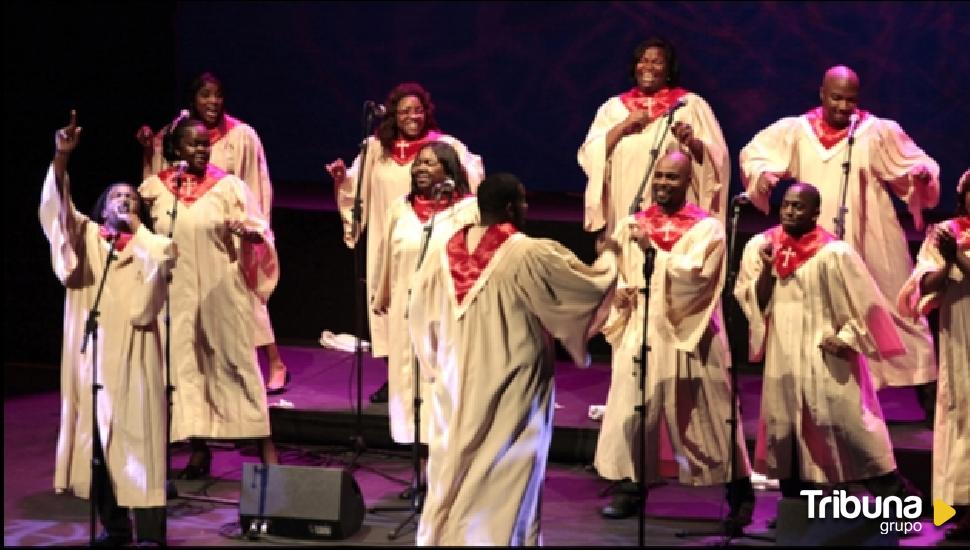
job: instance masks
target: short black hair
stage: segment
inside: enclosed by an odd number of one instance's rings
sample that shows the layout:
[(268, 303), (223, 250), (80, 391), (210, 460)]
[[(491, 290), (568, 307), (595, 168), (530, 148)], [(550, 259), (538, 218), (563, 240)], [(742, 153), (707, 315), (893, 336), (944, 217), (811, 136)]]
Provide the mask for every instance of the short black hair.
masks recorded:
[(636, 68), (648, 48), (660, 48), (664, 53), (667, 75), (666, 84), (669, 86), (678, 86), (680, 74), (676, 51), (672, 43), (664, 38), (660, 37), (651, 37), (637, 45), (633, 52), (633, 56), (631, 60), (630, 73), (632, 79), (636, 82)]
[(487, 215), (502, 217), (506, 216), (506, 207), (522, 197), (520, 189), (525, 188), (517, 176), (509, 173), (495, 173), (486, 177), (477, 190), (477, 197), (479, 209), (483, 217)]
[(188, 128), (195, 125), (201, 125), (205, 127), (204, 123), (200, 120), (187, 115), (187, 111), (183, 111), (175, 121), (163, 138), (163, 157), (170, 162), (178, 160), (176, 152), (180, 140)]
[(800, 181), (793, 181), (789, 187), (789, 189), (798, 186), (812, 201), (816, 209), (821, 209), (821, 198), (819, 190), (813, 185), (809, 183)]

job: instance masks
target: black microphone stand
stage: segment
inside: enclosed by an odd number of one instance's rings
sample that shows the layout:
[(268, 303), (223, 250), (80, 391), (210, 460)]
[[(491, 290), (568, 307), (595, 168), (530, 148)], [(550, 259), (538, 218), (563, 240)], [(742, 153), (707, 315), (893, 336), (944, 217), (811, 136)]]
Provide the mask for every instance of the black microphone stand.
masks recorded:
[(681, 107), (685, 105), (681, 100), (669, 109), (665, 116), (666, 119), (663, 130), (658, 134), (653, 146), (650, 151), (651, 158), (646, 171), (639, 187), (632, 201), (628, 210), (628, 215), (633, 215), (644, 209), (640, 207), (643, 193), (647, 184), (650, 179), (659, 154), (659, 148), (664, 142), (672, 124), (674, 113)]
[[(739, 266), (734, 262), (736, 246), (737, 229), (741, 207), (747, 200), (739, 196), (734, 198), (731, 202), (732, 206), (731, 227), (729, 235), (727, 260), (729, 269), (722, 296), (722, 308), (725, 318), (725, 327), (734, 326), (734, 317), (733, 308), (727, 307), (727, 301), (723, 296), (733, 296), (733, 289), (736, 281)], [(738, 471), (738, 461), (739, 457), (737, 437), (740, 420), (739, 415), (741, 407), (739, 389), (738, 368), (732, 364), (730, 368), (731, 403), (731, 415), (727, 422), (731, 430), (730, 443), (730, 451), (731, 455), (728, 474), (728, 487), (734, 480), (734, 473)], [(721, 546), (728, 546), (733, 539), (741, 537), (764, 541), (775, 542), (774, 538), (768, 536), (744, 533), (743, 530), (731, 529), (724, 521), (718, 530), (702, 532), (682, 531), (674, 535), (679, 538), (701, 536), (723, 536)], [(732, 495), (728, 494), (729, 500)]]
[[(164, 322), (166, 330), (165, 347), (165, 372), (166, 384), (165, 389), (167, 408), (166, 435), (165, 445), (166, 453), (166, 472), (171, 472), (171, 450), (170, 446), (173, 417), (173, 395), (176, 389), (172, 382), (171, 359), (171, 290), (173, 278), (171, 269), (167, 276), (169, 291), (166, 301)], [(180, 494), (174, 483), (170, 479), (166, 486), (167, 498), (172, 499), (176, 498), (230, 505), (238, 505), (238, 500), (201, 495)], [(176, 185), (172, 209), (168, 212), (170, 219), (168, 238), (174, 241), (174, 229), (181, 192), (184, 167), (178, 167), (176, 175)], [(163, 540), (167, 540), (167, 521), (163, 525)]]
[[(410, 514), (388, 535), (388, 540), (394, 540), (398, 537), (405, 526), (416, 520), (417, 516), (422, 513), (426, 489), (426, 485), (423, 481), (423, 471), (420, 454), (421, 444), (421, 406), (423, 402), (420, 389), (420, 367), (417, 355), (414, 353), (412, 370), (414, 435), (412, 447), (412, 458), (413, 476), (410, 491), (410, 506), (403, 508), (372, 508), (371, 512), (409, 510)], [(423, 229), (423, 234), (421, 247), (415, 270), (415, 275), (419, 272), (427, 252), (434, 227), (435, 220), (442, 195), (443, 187), (439, 186), (435, 191), (434, 201), (435, 207), (427, 225)], [(408, 290), (408, 308), (410, 307), (413, 284)], [(406, 310), (405, 316), (409, 315)]]
[[(836, 235), (839, 240), (844, 240), (845, 232), (845, 222), (847, 211), (846, 203), (848, 184), (848, 180), (850, 172), (852, 147), (855, 141), (855, 132), (857, 125), (857, 120), (853, 119), (850, 125), (846, 150), (845, 159), (841, 165), (843, 174), (840, 196), (840, 205), (836, 217), (833, 219)], [(853, 117), (858, 116), (853, 113)]]
[(364, 259), (361, 250), (363, 219), (362, 189), (364, 172), (367, 165), (368, 140), (374, 120), (373, 102), (366, 102), (364, 106), (358, 168), (354, 204), (352, 210), (352, 234), (356, 239), (353, 255), (354, 272), (355, 304), (354, 308), (356, 341), (355, 348), (355, 364), (357, 387), (355, 414), (355, 433), (350, 439), (350, 444), (353, 454), (346, 468), (350, 472), (358, 467), (357, 459), (368, 449), (363, 434), (362, 406), (363, 400), (363, 335), (365, 330), (366, 308), (366, 288), (365, 269), (362, 264)]
[(635, 410), (639, 416), (639, 441), (638, 464), (639, 473), (638, 492), (640, 507), (638, 515), (638, 546), (643, 547), (645, 543), (645, 523), (644, 512), (647, 494), (645, 475), (646, 465), (645, 453), (646, 449), (646, 386), (645, 381), (647, 372), (649, 347), (648, 340), (650, 285), (654, 269), (656, 250), (652, 245), (645, 252), (645, 259), (643, 269), (643, 273), (645, 284), (642, 290), (644, 305), (644, 316), (642, 324), (642, 337), (640, 353), (639, 357), (635, 358), (639, 365), (639, 385), (640, 401)]
[(92, 375), (92, 438), (93, 442), (91, 460), (90, 501), (90, 522), (89, 541), (91, 546), (95, 546), (96, 532), (97, 503), (100, 493), (100, 489), (97, 482), (99, 477), (97, 473), (98, 467), (102, 465), (94, 446), (102, 448), (102, 454), (104, 458), (103, 447), (100, 440), (98, 425), (97, 405), (98, 393), (104, 386), (98, 382), (98, 318), (100, 314), (99, 307), (111, 263), (115, 259), (114, 246), (115, 238), (108, 240), (109, 248), (104, 268), (95, 299), (85, 323), (85, 333), (80, 350), (81, 354), (85, 354), (88, 340), (92, 340), (92, 353), (91, 357)]

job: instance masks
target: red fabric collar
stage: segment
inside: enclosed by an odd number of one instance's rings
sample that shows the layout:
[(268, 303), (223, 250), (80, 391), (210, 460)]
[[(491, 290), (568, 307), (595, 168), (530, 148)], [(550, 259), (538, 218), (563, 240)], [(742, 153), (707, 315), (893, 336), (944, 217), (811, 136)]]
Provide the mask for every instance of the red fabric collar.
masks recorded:
[(668, 253), (684, 234), (698, 222), (703, 219), (709, 217), (708, 213), (694, 204), (686, 203), (684, 207), (674, 214), (669, 216), (665, 214), (659, 205), (653, 205), (646, 210), (636, 214), (635, 218), (637, 222), (648, 234), (653, 242)]
[(195, 175), (183, 172), (181, 187), (177, 189), (176, 182), (177, 171), (175, 167), (168, 168), (159, 172), (158, 177), (173, 195), (177, 196), (180, 201), (189, 206), (201, 197), (219, 181), (226, 176), (226, 172), (209, 163), (204, 177), (201, 181)]
[(970, 249), (970, 216), (963, 216), (949, 220), (948, 225), (951, 232), (957, 239), (958, 248), (961, 250)]
[(774, 258), (774, 268), (780, 278), (788, 278), (803, 264), (810, 259), (826, 244), (837, 239), (819, 225), (796, 240), (784, 231), (780, 224), (764, 232), (771, 244)]
[(116, 234), (108, 230), (108, 228), (102, 225), (103, 226), (99, 226), (99, 235), (108, 242), (112, 244), (115, 251), (121, 251), (125, 249), (133, 237), (133, 233), (124, 232), (120, 232)]
[(518, 231), (512, 223), (503, 223), (489, 226), (474, 252), (469, 252), (467, 244), (467, 233), (471, 225), (466, 226), (454, 234), (446, 245), (450, 271), (454, 285), (457, 303), (461, 304), (466, 295), (474, 285), (496, 252), (507, 239)]
[[(822, 107), (820, 106), (809, 111), (804, 115), (808, 121), (820, 143), (827, 149), (831, 148), (847, 137), (850, 126), (840, 129), (835, 129), (825, 122)], [(859, 121), (856, 128), (871, 115), (866, 111), (857, 109), (856, 112), (859, 116)]]
[(413, 141), (402, 138), (395, 141), (391, 149), (391, 158), (399, 165), (404, 166), (412, 162), (419, 151), (426, 143), (437, 141), (443, 134), (437, 131), (431, 130), (423, 137)]
[(216, 127), (208, 129), (210, 141), (210, 145), (214, 145), (225, 136), (234, 128), (240, 124), (239, 120), (224, 113), (221, 122)]
[(637, 87), (635, 87), (630, 90), (620, 95), (620, 99), (629, 111), (644, 110), (648, 110), (650, 117), (654, 119), (664, 115), (675, 102), (689, 92), (685, 89), (681, 88), (664, 88), (652, 94), (646, 94)]
[(465, 196), (460, 196), (452, 192), (450, 195), (439, 200), (428, 199), (416, 194), (412, 194), (410, 198), (410, 202), (412, 209), (422, 224), (427, 223), (430, 219), (432, 215), (447, 209), (456, 203), (465, 198)]

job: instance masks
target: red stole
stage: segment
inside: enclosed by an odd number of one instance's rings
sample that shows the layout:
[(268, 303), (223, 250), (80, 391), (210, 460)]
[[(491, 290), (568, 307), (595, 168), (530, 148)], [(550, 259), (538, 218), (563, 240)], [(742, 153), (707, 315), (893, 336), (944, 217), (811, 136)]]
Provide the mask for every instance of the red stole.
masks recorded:
[(699, 221), (710, 216), (707, 212), (693, 204), (687, 203), (678, 212), (669, 216), (665, 214), (659, 205), (653, 205), (646, 210), (636, 214), (635, 219), (657, 246), (669, 252), (682, 236)]
[(664, 88), (652, 94), (643, 93), (639, 88), (635, 87), (619, 96), (619, 97), (628, 110), (632, 112), (638, 110), (648, 110), (650, 117), (655, 119), (663, 115), (682, 97), (688, 93), (687, 89), (679, 88)]
[(810, 259), (827, 243), (836, 240), (834, 236), (819, 226), (796, 239), (784, 231), (781, 225), (777, 225), (764, 233), (771, 244), (774, 258), (774, 268), (779, 277), (783, 279), (790, 276), (803, 264)]
[(221, 122), (216, 127), (210, 128), (208, 130), (210, 141), (210, 145), (214, 145), (229, 133), (232, 129), (240, 124), (239, 120), (224, 113)]
[(450, 195), (442, 200), (427, 199), (414, 193), (410, 198), (410, 202), (412, 209), (422, 224), (426, 223), (430, 220), (431, 216), (449, 208), (457, 202), (465, 198), (464, 196), (459, 196), (455, 193), (451, 193)]
[(957, 245), (959, 250), (963, 250), (970, 249), (970, 216), (964, 216), (952, 219), (945, 223), (947, 227), (957, 240)]
[[(849, 129), (851, 125), (841, 129), (836, 129), (830, 126), (824, 119), (822, 108), (820, 105), (804, 114), (820, 143), (827, 149), (831, 148), (847, 137)], [(869, 117), (869, 112), (857, 109), (856, 112), (859, 116), (859, 121), (856, 126), (857, 130), (860, 124)]]
[(489, 226), (474, 252), (469, 252), (467, 245), (467, 234), (471, 225), (465, 227), (456, 232), (447, 243), (446, 250), (449, 261), (449, 266), (456, 294), (457, 303), (461, 304), (464, 298), (477, 281), (487, 265), (501, 245), (512, 235), (519, 231), (510, 223), (503, 223)]
[[(115, 234), (109, 231), (104, 225), (99, 226), (99, 235), (108, 242), (113, 244), (114, 251), (122, 251), (126, 247), (133, 237), (133, 233), (121, 232)], [(114, 237), (113, 242), (110, 237)]]
[(390, 156), (399, 166), (404, 166), (412, 162), (421, 148), (427, 143), (437, 141), (443, 134), (437, 131), (431, 130), (423, 137), (413, 141), (402, 138), (395, 141), (391, 147)]
[(168, 168), (158, 173), (159, 178), (172, 194), (189, 207), (201, 197), (219, 181), (226, 176), (226, 172), (211, 164), (207, 164), (205, 176), (200, 180), (195, 174), (183, 173), (181, 187), (177, 189), (176, 184), (177, 171), (175, 167)]

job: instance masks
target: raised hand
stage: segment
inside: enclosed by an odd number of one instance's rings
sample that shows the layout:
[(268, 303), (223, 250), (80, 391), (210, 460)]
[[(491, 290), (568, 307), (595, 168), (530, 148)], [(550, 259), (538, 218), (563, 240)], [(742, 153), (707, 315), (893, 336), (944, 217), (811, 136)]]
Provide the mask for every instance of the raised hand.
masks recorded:
[(152, 131), (151, 127), (147, 125), (142, 125), (135, 134), (135, 139), (146, 149), (151, 149), (153, 145), (154, 132)]
[(70, 154), (77, 146), (82, 128), (77, 125), (75, 110), (70, 110), (70, 121), (67, 126), (58, 130), (55, 134), (55, 150), (57, 153)]
[(331, 163), (324, 166), (325, 168), (336, 183), (340, 183), (346, 178), (347, 170), (345, 163), (340, 157)]

